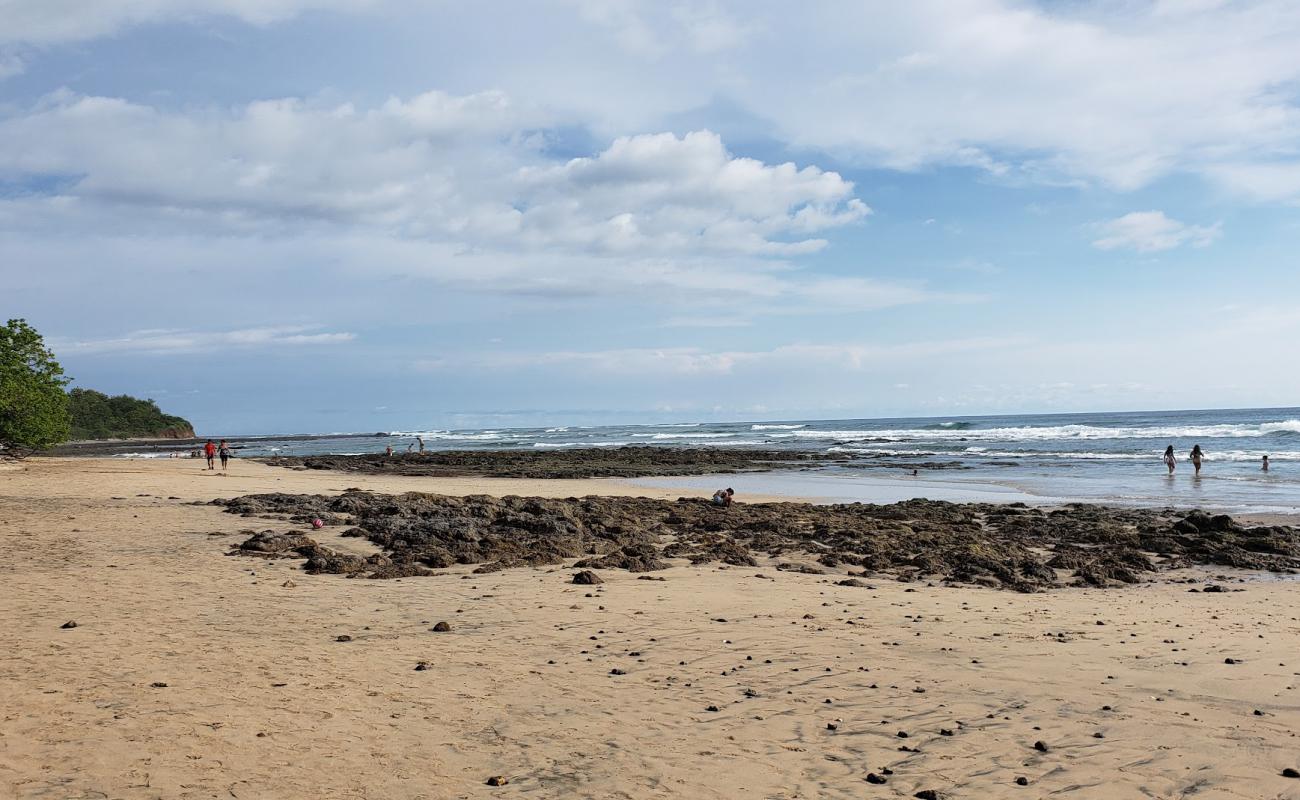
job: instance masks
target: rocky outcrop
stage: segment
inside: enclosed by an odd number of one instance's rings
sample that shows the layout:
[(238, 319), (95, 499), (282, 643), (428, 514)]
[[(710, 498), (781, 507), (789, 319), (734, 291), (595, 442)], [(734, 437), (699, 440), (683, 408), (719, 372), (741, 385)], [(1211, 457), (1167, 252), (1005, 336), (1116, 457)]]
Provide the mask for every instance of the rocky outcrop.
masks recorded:
[(817, 464), (825, 460), (822, 454), (728, 448), (680, 448), (640, 446), (613, 448), (585, 448), (565, 450), (441, 451), (420, 453), (310, 456), (267, 458), (265, 463), (281, 467), (349, 472), (427, 476), (461, 476), (545, 478), (633, 477), (685, 475), (767, 470), (776, 468)]
[(458, 565), (479, 565), (478, 572), (575, 562), (578, 568), (648, 572), (666, 567), (671, 559), (752, 567), (764, 559), (780, 562), (776, 568), (812, 572), (822, 570), (802, 562), (813, 561), (832, 571), (851, 571), (854, 576), (886, 575), (905, 580), (939, 580), (1028, 591), (1066, 584), (1105, 586), (1137, 582), (1161, 570), (1199, 564), (1281, 572), (1300, 570), (1300, 528), (1280, 526), (1244, 527), (1228, 517), (1189, 512), (1123, 509), (1077, 504), (1049, 511), (1017, 505), (963, 504), (917, 500), (888, 505), (739, 504), (725, 510), (695, 498), (671, 502), (640, 498), (588, 497), (564, 500), (529, 497), (448, 497), (418, 493), (384, 495), (352, 490), (339, 496), (267, 494), (212, 501), (233, 513), (305, 523), (315, 518), (350, 527), (344, 534), (364, 537), (386, 553), (366, 559), (336, 554), (297, 534), (257, 534), (239, 546), (239, 551), (275, 556), (291, 553), (306, 558), (309, 571), (399, 578)]

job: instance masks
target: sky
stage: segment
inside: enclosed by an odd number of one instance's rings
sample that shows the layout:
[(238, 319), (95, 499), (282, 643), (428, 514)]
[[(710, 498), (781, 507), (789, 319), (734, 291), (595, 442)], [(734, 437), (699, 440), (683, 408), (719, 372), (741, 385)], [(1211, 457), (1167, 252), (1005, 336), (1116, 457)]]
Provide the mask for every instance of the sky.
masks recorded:
[(1300, 46), (1300, 5), (1290, 0), (939, 0), (836, 2), (573, 0), (442, 2), (435, 0), (0, 0), (0, 319), (23, 317), (40, 330), (78, 386), (151, 397), (207, 434), (374, 431), (519, 425), (828, 418), (1300, 405)]

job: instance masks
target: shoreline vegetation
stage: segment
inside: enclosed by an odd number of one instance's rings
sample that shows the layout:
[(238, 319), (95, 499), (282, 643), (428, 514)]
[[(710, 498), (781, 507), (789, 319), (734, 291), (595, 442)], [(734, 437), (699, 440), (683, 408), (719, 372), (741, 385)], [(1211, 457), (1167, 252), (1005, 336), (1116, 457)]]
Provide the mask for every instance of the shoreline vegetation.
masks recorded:
[(68, 394), (68, 408), (71, 421), (70, 442), (105, 441), (139, 438), (170, 440), (194, 438), (195, 434), (193, 427), (189, 421), (181, 417), (164, 413), (152, 399), (139, 399), (126, 394), (110, 396), (94, 390), (74, 387)]

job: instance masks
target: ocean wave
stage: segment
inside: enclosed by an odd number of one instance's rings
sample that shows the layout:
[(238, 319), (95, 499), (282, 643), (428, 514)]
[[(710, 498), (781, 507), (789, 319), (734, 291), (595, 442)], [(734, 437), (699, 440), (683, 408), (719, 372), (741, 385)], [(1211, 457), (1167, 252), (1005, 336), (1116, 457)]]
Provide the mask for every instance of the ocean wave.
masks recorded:
[(633, 443), (624, 441), (600, 441), (596, 442), (536, 442), (531, 445), (535, 448), (558, 448), (581, 447), (604, 447), (625, 446)]
[(861, 430), (798, 430), (790, 434), (796, 438), (846, 441), (876, 440), (901, 442), (910, 441), (926, 441), (977, 440), (1010, 442), (1021, 441), (1135, 439), (1176, 440), (1230, 438), (1255, 438), (1279, 434), (1300, 433), (1300, 419), (1249, 425), (1220, 424), (1214, 425), (1123, 427), (1109, 427), (1085, 425), (1027, 426), (980, 429), (968, 428), (928, 428)]
[[(832, 446), (826, 452), (898, 457), (943, 457), (983, 459), (1023, 458), (1027, 459), (1044, 458), (1068, 460), (1101, 461), (1148, 461), (1158, 463), (1162, 462), (1162, 454), (1154, 450), (1143, 453), (1127, 453), (1084, 451), (1071, 452), (1063, 451), (1018, 451), (990, 450), (986, 448), (966, 448), (961, 450), (901, 449), (873, 447)], [(1283, 462), (1300, 461), (1300, 451), (1229, 450), (1225, 451), (1206, 451), (1204, 461), (1209, 462), (1260, 462), (1263, 455), (1268, 455), (1271, 462)], [(1186, 454), (1179, 454), (1179, 462), (1187, 461)]]
[(954, 421), (950, 422), (945, 422), (924, 426), (923, 429), (928, 430), (967, 430), (974, 427), (974, 423), (968, 422), (959, 422)]
[(767, 430), (793, 430), (805, 428), (806, 424), (753, 424), (750, 429), (754, 431)]
[(657, 433), (655, 434), (633, 434), (634, 437), (641, 438), (646, 438), (659, 441), (679, 439), (704, 439), (727, 438), (738, 436), (734, 433)]

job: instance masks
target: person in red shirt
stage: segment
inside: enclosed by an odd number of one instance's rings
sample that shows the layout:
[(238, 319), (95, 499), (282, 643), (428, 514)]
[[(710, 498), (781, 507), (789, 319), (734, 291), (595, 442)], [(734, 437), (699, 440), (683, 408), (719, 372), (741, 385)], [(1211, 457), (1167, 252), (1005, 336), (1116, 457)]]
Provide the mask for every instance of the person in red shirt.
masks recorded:
[(204, 451), (207, 462), (207, 468), (210, 470), (215, 470), (214, 461), (217, 449), (212, 440), (208, 440), (204, 447)]

